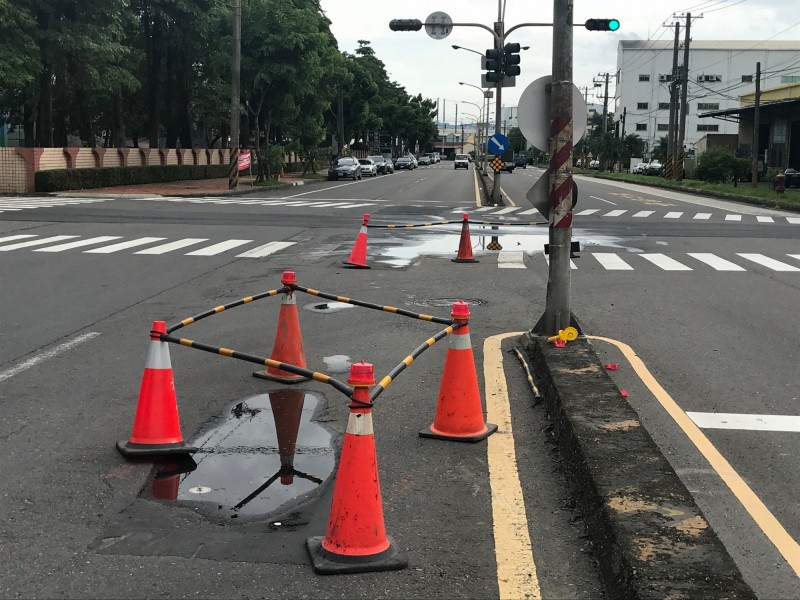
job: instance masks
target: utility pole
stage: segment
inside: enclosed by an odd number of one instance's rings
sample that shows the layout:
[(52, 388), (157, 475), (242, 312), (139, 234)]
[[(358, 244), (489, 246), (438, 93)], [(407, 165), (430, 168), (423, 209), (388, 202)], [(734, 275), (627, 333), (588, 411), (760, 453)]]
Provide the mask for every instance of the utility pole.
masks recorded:
[(554, 0), (551, 101), (549, 153), (551, 157), (549, 171), (550, 226), (549, 231), (549, 271), (543, 329), (545, 335), (554, 335), (571, 324), (571, 285), (570, 258), (572, 227), (573, 188), (572, 171), (572, 145), (573, 123), (572, 105), (573, 47), (573, 0)]
[(676, 128), (676, 124), (678, 112), (678, 62), (680, 27), (680, 22), (675, 22), (675, 34), (673, 52), (673, 63), (670, 86), (670, 108), (668, 130), (668, 143), (667, 158), (665, 168), (665, 175), (667, 179), (673, 179), (675, 171), (675, 155), (677, 135)]
[(454, 146), (455, 144), (455, 138), (458, 133), (458, 104), (456, 104), (455, 116), (454, 127)]
[(446, 135), (446, 99), (443, 99), (442, 113), (443, 121), (442, 149), (441, 152), (442, 157), (444, 157), (445, 153), (444, 147), (445, 143)]
[(757, 61), (756, 70), (755, 93), (754, 120), (753, 127), (753, 142), (751, 174), (752, 178), (752, 187), (757, 187), (759, 178), (758, 165), (759, 143), (760, 111), (760, 101), (761, 91), (760, 87), (761, 69), (761, 63)]
[(241, 0), (234, 0), (233, 6), (234, 10), (233, 21), (233, 55), (231, 65), (232, 82), (231, 89), (230, 151), (229, 189), (234, 189), (238, 186), (239, 172), (238, 162), (239, 164), (240, 98), (240, 77), (241, 55)]
[[(607, 124), (608, 94), (608, 89), (609, 83), (610, 73), (601, 73), (597, 75), (603, 77), (604, 77), (604, 85), (603, 106), (602, 128), (602, 132), (604, 135), (607, 131)], [(594, 82), (596, 88), (603, 84), (603, 82)]]
[(684, 176), (684, 149), (685, 131), (688, 106), (687, 100), (688, 90), (689, 64), (691, 13), (686, 12), (686, 20), (684, 50), (683, 64), (681, 72), (681, 82), (682, 84), (680, 106), (680, 122), (675, 151), (675, 180), (681, 181)]
[(625, 136), (626, 114), (626, 107), (623, 107), (623, 113), (621, 119), (621, 139), (624, 140)]
[(338, 145), (337, 157), (341, 156), (344, 150), (344, 132), (343, 109), (343, 91), (340, 87), (339, 93), (338, 104), (338, 126), (340, 139)]

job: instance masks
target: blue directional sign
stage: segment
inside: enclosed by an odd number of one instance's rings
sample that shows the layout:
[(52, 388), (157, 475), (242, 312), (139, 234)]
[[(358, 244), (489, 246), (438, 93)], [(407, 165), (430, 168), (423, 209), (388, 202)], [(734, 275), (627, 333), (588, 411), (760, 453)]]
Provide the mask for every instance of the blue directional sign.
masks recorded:
[(509, 139), (504, 135), (497, 133), (488, 138), (487, 149), (490, 154), (500, 155), (509, 148)]

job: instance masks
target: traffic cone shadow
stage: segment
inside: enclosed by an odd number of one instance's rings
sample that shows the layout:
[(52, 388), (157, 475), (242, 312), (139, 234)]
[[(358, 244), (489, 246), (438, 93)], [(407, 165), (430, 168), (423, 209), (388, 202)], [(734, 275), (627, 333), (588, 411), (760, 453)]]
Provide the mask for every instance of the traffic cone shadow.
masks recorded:
[(274, 392), (269, 392), (269, 398), (275, 423), (280, 461), (280, 481), (282, 485), (289, 486), (294, 482), (294, 459), (305, 397), (305, 391), (281, 390)]
[(355, 388), (334, 487), (332, 503), (325, 537), (307, 537), (306, 545), (315, 572), (319, 574), (341, 574), (404, 569), (408, 562), (398, 551), (392, 539), (386, 535), (378, 473), (369, 388), (375, 384), (373, 365), (361, 362), (352, 364), (348, 383)]
[(197, 469), (197, 464), (191, 456), (187, 455), (184, 457), (177, 457), (168, 461), (163, 463), (160, 468), (153, 477), (152, 490), (153, 497), (166, 500), (176, 500), (179, 492), (181, 475), (192, 472)]
[(474, 259), (472, 249), (469, 227), (469, 217), (468, 213), (463, 213), (462, 216), (463, 220), (459, 246), (457, 253), (457, 257), (451, 260), (458, 263), (475, 263), (480, 262), (476, 259)]
[[(281, 304), (275, 339), (270, 357), (272, 360), (289, 364), (303, 368), (307, 366), (300, 328), (298, 311), (294, 294), (291, 290), (284, 294)], [(255, 371), (252, 376), (287, 384), (292, 384), (307, 381), (306, 377), (285, 371), (275, 367), (268, 367), (265, 371)], [(283, 273), (281, 281), (284, 286), (297, 282), (295, 271), (288, 270)]]
[(419, 437), (464, 442), (477, 442), (486, 438), (497, 430), (497, 425), (484, 422), (479, 388), (469, 333), (468, 322), (470, 315), (468, 302), (455, 302), (451, 314), (452, 318), (463, 325), (452, 333), (439, 390), (438, 401), (433, 424), (419, 433)]
[(117, 449), (124, 455), (129, 457), (172, 454), (194, 453), (197, 449), (186, 444), (181, 434), (175, 388), (168, 346), (167, 342), (161, 341), (160, 335), (166, 333), (166, 326), (164, 321), (155, 321), (151, 331), (151, 339), (141, 384), (132, 433), (129, 440), (117, 442)]
[(362, 218), (362, 224), (353, 248), (347, 261), (343, 261), (343, 264), (351, 268), (371, 268), (366, 264), (367, 242), (367, 237), (368, 225), (370, 218), (370, 214), (364, 214)]

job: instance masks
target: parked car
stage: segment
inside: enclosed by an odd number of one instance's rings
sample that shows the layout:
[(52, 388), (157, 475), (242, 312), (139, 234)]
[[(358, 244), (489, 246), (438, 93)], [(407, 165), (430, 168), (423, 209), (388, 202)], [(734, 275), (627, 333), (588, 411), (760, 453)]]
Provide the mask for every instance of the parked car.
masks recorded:
[(398, 170), (402, 169), (413, 170), (415, 167), (415, 162), (412, 156), (406, 155), (397, 158), (394, 163), (394, 167)]
[(600, 169), (600, 161), (596, 159), (595, 160), (591, 160), (589, 164), (589, 169)]
[(341, 157), (334, 161), (329, 168), (328, 173), (328, 180), (337, 180), (340, 178), (351, 178), (355, 180), (362, 178), (362, 168), (358, 160), (352, 157)]
[(366, 157), (371, 160), (376, 164), (377, 170), (379, 174), (386, 174), (386, 170), (387, 164), (392, 164), (381, 155), (373, 155)]
[(526, 170), (528, 161), (527, 157), (523, 156), (517, 156), (514, 162), (515, 167), (520, 167)]
[(800, 187), (800, 171), (791, 167), (784, 170), (785, 177), (784, 184), (785, 188), (796, 187)]
[(505, 162), (502, 170), (507, 172), (512, 173), (515, 167), (515, 162), (513, 161), (507, 161)]
[(431, 157), (427, 155), (422, 155), (418, 160), (418, 165), (423, 166), (427, 166), (433, 164), (432, 161)]
[(385, 158), (384, 167), (384, 174), (392, 174), (395, 172), (395, 168), (393, 163), (392, 160), (386, 159)]
[(659, 162), (661, 161), (653, 160), (647, 166), (645, 173), (647, 175), (652, 175), (659, 176), (662, 174), (664, 166)]
[(374, 177), (378, 175), (378, 168), (376, 164), (369, 158), (360, 159), (357, 161), (361, 164), (362, 174), (364, 176)]
[(641, 162), (639, 162), (631, 168), (631, 173), (634, 174), (645, 174), (647, 169), (647, 163)]
[(463, 168), (469, 170), (469, 156), (465, 154), (456, 154), (454, 162), (454, 169)]

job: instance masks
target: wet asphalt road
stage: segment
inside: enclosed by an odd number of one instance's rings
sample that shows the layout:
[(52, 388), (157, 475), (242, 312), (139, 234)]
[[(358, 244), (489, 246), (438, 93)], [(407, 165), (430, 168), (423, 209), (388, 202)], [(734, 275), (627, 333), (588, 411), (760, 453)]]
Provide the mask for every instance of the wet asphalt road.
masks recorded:
[[(408, 557), (410, 568), (398, 572), (326, 578), (313, 575), (303, 545), (306, 536), (324, 534), (332, 482), (295, 477), (305, 501), (292, 501), (273, 514), (232, 516), (228, 503), (263, 484), (280, 464), (279, 440), (263, 442), (271, 458), (226, 485), (200, 455), (197, 470), (182, 474), (179, 501), (167, 500), (174, 478), (153, 487), (151, 464), (127, 462), (113, 450), (115, 442), (129, 435), (152, 321), (173, 322), (254, 293), (280, 287), (280, 272), (294, 268), (302, 286), (445, 317), (454, 298), (472, 301), (471, 333), (479, 377), (483, 381), (484, 339), (531, 328), (543, 311), (548, 268), (541, 252), (547, 229), (472, 229), (477, 264), (457, 265), (450, 261), (458, 247), (461, 210), (476, 208), (474, 175), (442, 165), (358, 182), (327, 182), (221, 200), (111, 199), (93, 204), (31, 208), (0, 214), (0, 275), (4, 282), (0, 361), (0, 463), (10, 482), (1, 497), (4, 554), (0, 590), (7, 597), (497, 597), (497, 548), (487, 446), (437, 443), (416, 436), (432, 419), (446, 345), (435, 346), (392, 383), (373, 410), (387, 530)], [(800, 269), (798, 227), (785, 214), (694, 198), (678, 198), (579, 179), (581, 200), (574, 228), (585, 249), (572, 274), (573, 310), (588, 332), (629, 343), (685, 411), (796, 415), (800, 272), (775, 270), (739, 255), (760, 255)], [(535, 406), (519, 364), (504, 351), (515, 448), (533, 557), (543, 598), (594, 598), (602, 594), (582, 525), (560, 471), (543, 409)], [(622, 365), (614, 376), (761, 598), (800, 597), (796, 575), (740, 502), (609, 345), (594, 344), (603, 358)], [(364, 309), (318, 312), (319, 298), (298, 299), (308, 364), (321, 371), (336, 357), (374, 362), (380, 378), (438, 329), (430, 324)], [(251, 377), (252, 365), (180, 347), (170, 347), (183, 434), (190, 441), (201, 440), (222, 423), (239, 424), (231, 410), (244, 401), (268, 413), (264, 396), (286, 388)], [(797, 433), (719, 429), (705, 432), (794, 540), (800, 539), (800, 517), (791, 493), (800, 484), (795, 466), (800, 453)], [(278, 299), (270, 298), (214, 316), (181, 331), (182, 336), (266, 356), (274, 339)], [(295, 470), (312, 477), (321, 465), (303, 461), (337, 452), (348, 416), (344, 398), (331, 388), (313, 382), (297, 386), (317, 401), (305, 420), (330, 436), (331, 450), (299, 428)], [(343, 269), (365, 212), (375, 225), (454, 220), (453, 226), (369, 230), (369, 270)], [(536, 173), (530, 168), (503, 178), (503, 187), (520, 210), (479, 212), (482, 219), (537, 219), (523, 197)], [(498, 268), (499, 257), (482, 249), (496, 232), (512, 268)], [(691, 255), (713, 254), (743, 269), (721, 272)], [(10, 235), (19, 243), (61, 236), (75, 237), (2, 252)], [(594, 254), (614, 252), (630, 269), (609, 271)], [(86, 250), (145, 238), (160, 238), (108, 254)], [(54, 253), (50, 247), (96, 237), (116, 238)], [(667, 270), (652, 261), (661, 254), (691, 270)], [(164, 253), (147, 253), (152, 247), (201, 240)], [(204, 500), (191, 500), (192, 488), (214, 489)], [(260, 248), (262, 256), (238, 256)]]

